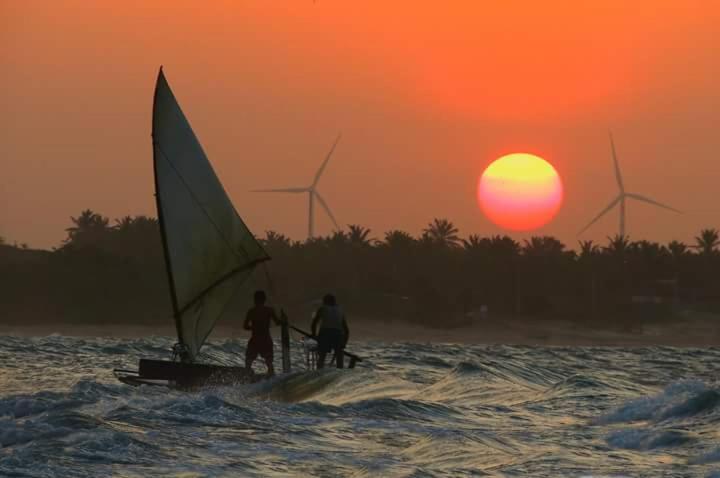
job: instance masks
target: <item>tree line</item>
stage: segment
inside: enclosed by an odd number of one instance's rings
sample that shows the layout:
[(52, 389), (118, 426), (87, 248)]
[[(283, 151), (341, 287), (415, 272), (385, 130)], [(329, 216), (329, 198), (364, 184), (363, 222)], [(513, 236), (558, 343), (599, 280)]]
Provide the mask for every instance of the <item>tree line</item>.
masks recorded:
[[(714, 228), (701, 230), (691, 245), (676, 241), (665, 244), (615, 235), (603, 243), (580, 240), (574, 250), (552, 236), (534, 236), (519, 242), (506, 235), (462, 237), (451, 220), (435, 218), (416, 236), (401, 230), (390, 230), (376, 238), (369, 228), (354, 224), (328, 235), (299, 242), (272, 230), (258, 238), (273, 260), (258, 271), (247, 287), (269, 288), (274, 300), (303, 315), (315, 300), (331, 290), (352, 314), (387, 320), (406, 320), (439, 327), (462, 325), (487, 316), (506, 317), (564, 318), (595, 325), (639, 324), (655, 320), (671, 320), (678, 308), (691, 308), (720, 313), (720, 251), (720, 233)], [(147, 216), (128, 216), (114, 220), (87, 209), (72, 220), (62, 245), (50, 251), (37, 251), (0, 242), (1, 299), (12, 317), (55, 317), (61, 320), (125, 323), (166, 321), (171, 311), (158, 221)]]

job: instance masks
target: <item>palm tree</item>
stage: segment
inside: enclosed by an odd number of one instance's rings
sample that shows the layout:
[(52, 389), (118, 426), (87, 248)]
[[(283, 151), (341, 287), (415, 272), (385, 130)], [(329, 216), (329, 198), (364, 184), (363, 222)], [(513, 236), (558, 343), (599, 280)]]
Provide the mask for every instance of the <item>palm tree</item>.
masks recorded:
[(112, 228), (109, 227), (109, 219), (88, 209), (81, 212), (81, 215), (77, 217), (71, 217), (71, 221), (75, 225), (66, 229), (68, 236), (63, 242), (67, 245), (71, 245), (81, 247), (92, 245), (97, 246), (101, 240), (105, 238)]
[(462, 243), (464, 248), (467, 249), (472, 249), (480, 246), (482, 239), (478, 234), (472, 234), (467, 238), (469, 239), (462, 239)]
[(616, 234), (617, 235), (608, 238), (608, 246), (604, 247), (604, 251), (609, 255), (617, 258), (624, 262), (625, 257), (631, 248), (631, 244), (628, 236), (624, 235)]
[(617, 234), (608, 238), (608, 245), (603, 248), (604, 255), (608, 260), (606, 264), (607, 268), (607, 279), (605, 283), (605, 293), (612, 293), (614, 298), (613, 303), (626, 303), (630, 298), (632, 287), (632, 279), (628, 269), (628, 258), (634, 247), (626, 235)]
[(416, 240), (407, 232), (399, 230), (390, 230), (385, 233), (384, 240), (381, 244), (383, 247), (395, 250), (407, 250), (415, 244)]
[(647, 281), (654, 282), (665, 277), (670, 264), (670, 253), (663, 245), (645, 240), (634, 242), (631, 249), (630, 261), (634, 272), (633, 275)]
[(454, 225), (453, 223), (446, 219), (441, 219), (435, 218), (423, 231), (423, 240), (440, 247), (453, 248), (458, 247), (460, 243), (460, 239), (458, 235), (459, 231)]
[(132, 227), (134, 222), (134, 218), (128, 215), (127, 215), (119, 219), (115, 219), (115, 224), (112, 228), (116, 230), (122, 232), (130, 230)]
[(370, 246), (374, 240), (369, 237), (371, 230), (360, 225), (350, 224), (348, 227), (349, 231), (347, 234), (347, 238), (350, 244), (363, 247)]
[(267, 230), (264, 238), (259, 240), (263, 246), (271, 255), (280, 251), (286, 251), (290, 249), (292, 245), (291, 240), (286, 236), (284, 234), (278, 233), (272, 230)]
[(684, 270), (686, 270), (686, 264), (691, 255), (687, 244), (674, 240), (669, 243), (667, 247), (671, 257), (674, 271), (675, 291), (675, 302), (679, 301), (679, 297), (681, 282), (685, 282), (685, 277)]
[(708, 256), (712, 255), (716, 253), (716, 249), (720, 244), (720, 235), (717, 229), (712, 228), (701, 230), (700, 235), (695, 237), (696, 244), (694, 247), (698, 249), (701, 255)]
[(579, 241), (580, 249), (579, 260), (584, 262), (596, 257), (600, 252), (600, 247), (591, 240), (586, 240), (584, 241)]
[(640, 255), (651, 256), (658, 256), (667, 253), (665, 247), (660, 244), (646, 240), (641, 240), (634, 244), (635, 248)]
[(688, 255), (689, 249), (687, 245), (679, 241), (673, 240), (667, 246), (668, 251), (669, 251), (672, 258), (676, 262), (680, 260), (684, 257)]
[(157, 219), (143, 215), (139, 215), (137, 216), (125, 216), (119, 219), (115, 219), (115, 225), (109, 228), (120, 234), (127, 236), (138, 236), (148, 234), (159, 234), (159, 223)]
[(505, 259), (517, 257), (521, 251), (521, 247), (519, 243), (508, 236), (502, 236), (496, 235), (491, 237), (489, 246), (491, 249), (494, 256)]
[(412, 259), (416, 249), (417, 241), (413, 236), (406, 232), (401, 230), (389, 230), (384, 235), (384, 240), (375, 243), (379, 253), (382, 263), (376, 263), (378, 267), (379, 277), (383, 278), (382, 270), (386, 267), (388, 271), (385, 277), (389, 283), (385, 284), (385, 288), (393, 294), (397, 296), (404, 296), (409, 294), (408, 288), (411, 281), (408, 278), (414, 270), (413, 266), (418, 263)]
[(713, 294), (717, 289), (718, 285), (717, 272), (718, 260), (720, 256), (717, 248), (720, 243), (720, 234), (716, 228), (708, 228), (700, 230), (700, 235), (694, 238), (696, 243), (693, 247), (699, 251), (694, 260), (695, 266), (692, 281), (701, 294), (707, 296)]
[(502, 236), (496, 235), (491, 237), (487, 240), (488, 256), (490, 263), (488, 266), (491, 272), (493, 279), (492, 287), (495, 292), (495, 300), (498, 301), (495, 305), (508, 308), (514, 314), (519, 312), (519, 294), (518, 263), (521, 247), (519, 243), (508, 236)]
[(136, 216), (125, 216), (115, 220), (115, 225), (106, 229), (112, 234), (108, 234), (108, 240), (105, 245), (105, 249), (128, 258), (135, 258), (139, 260), (146, 260), (152, 257), (159, 258), (161, 253), (159, 224), (158, 219), (142, 215)]
[(331, 235), (323, 239), (324, 243), (328, 246), (339, 248), (343, 248), (349, 244), (349, 238), (347, 233), (343, 231), (334, 231)]
[(485, 251), (489, 248), (490, 244), (490, 240), (482, 237), (476, 234), (471, 234), (467, 239), (463, 239), (462, 242), (463, 247), (466, 251), (471, 253)]
[(562, 242), (551, 236), (532, 236), (530, 241), (526, 240), (523, 250), (524, 255), (528, 256), (545, 257), (559, 257), (565, 255), (569, 252), (565, 250), (565, 246)]
[(143, 215), (133, 217), (133, 225), (135, 228), (140, 230), (158, 232), (159, 230), (159, 222), (156, 218)]
[(580, 249), (578, 260), (582, 267), (586, 269), (585, 274), (589, 275), (590, 290), (589, 305), (591, 318), (595, 315), (597, 308), (597, 260), (601, 251), (600, 247), (591, 240), (586, 240), (584, 241), (579, 241)]
[(558, 290), (563, 277), (564, 271), (573, 266), (572, 259), (575, 253), (571, 251), (567, 251), (564, 244), (552, 236), (534, 236), (524, 241), (525, 245), (522, 249), (522, 256), (519, 262), (520, 268), (516, 286), (523, 292), (523, 302), (527, 307), (527, 311), (539, 313), (546, 312), (550, 309), (550, 297), (558, 295)]

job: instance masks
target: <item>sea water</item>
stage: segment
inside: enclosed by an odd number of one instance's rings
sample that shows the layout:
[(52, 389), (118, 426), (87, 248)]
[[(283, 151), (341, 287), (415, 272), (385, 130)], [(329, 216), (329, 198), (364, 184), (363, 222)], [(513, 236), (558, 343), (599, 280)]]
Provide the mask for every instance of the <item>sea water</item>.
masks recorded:
[[(352, 349), (367, 359), (354, 370), (295, 373), (256, 384), (207, 389), (192, 393), (147, 386), (133, 387), (120, 383), (112, 376), (112, 367), (136, 368), (138, 357), (167, 358), (173, 342), (171, 338), (124, 339), (51, 336), (39, 338), (0, 337), (0, 476), (14, 477), (277, 476), (368, 477), (541, 476), (720, 477), (720, 349), (549, 347), (354, 342)], [(230, 339), (210, 342), (207, 355), (223, 362), (242, 362), (244, 343)], [(304, 359), (296, 347), (294, 361), (299, 370)]]

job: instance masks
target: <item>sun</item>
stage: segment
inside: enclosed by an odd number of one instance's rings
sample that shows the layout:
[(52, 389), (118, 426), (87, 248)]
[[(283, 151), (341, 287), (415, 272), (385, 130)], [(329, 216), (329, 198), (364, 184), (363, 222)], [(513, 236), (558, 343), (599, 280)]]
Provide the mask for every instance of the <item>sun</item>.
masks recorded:
[(479, 179), (477, 195), (480, 208), (491, 221), (502, 228), (517, 231), (530, 231), (544, 226), (553, 219), (561, 207), (563, 198), (563, 188), (560, 176), (550, 163), (536, 155), (525, 153), (514, 153), (500, 157), (488, 166)]

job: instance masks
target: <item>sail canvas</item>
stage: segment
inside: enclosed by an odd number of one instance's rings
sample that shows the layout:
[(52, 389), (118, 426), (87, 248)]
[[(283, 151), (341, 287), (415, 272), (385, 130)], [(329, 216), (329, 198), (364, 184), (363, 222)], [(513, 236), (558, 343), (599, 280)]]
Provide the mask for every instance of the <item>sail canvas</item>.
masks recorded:
[(179, 342), (185, 347), (188, 360), (194, 360), (217, 320), (222, 316), (229, 301), (236, 290), (249, 276), (256, 265), (269, 258), (237, 213), (171, 90), (161, 68), (156, 85), (153, 112), (153, 143), (157, 206), (163, 241)]

